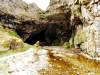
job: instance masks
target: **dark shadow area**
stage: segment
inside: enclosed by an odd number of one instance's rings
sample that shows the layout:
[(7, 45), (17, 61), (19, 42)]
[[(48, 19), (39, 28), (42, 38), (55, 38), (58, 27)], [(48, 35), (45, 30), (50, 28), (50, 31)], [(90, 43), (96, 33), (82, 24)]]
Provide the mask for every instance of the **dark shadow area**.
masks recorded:
[(38, 41), (39, 41), (41, 46), (52, 46), (50, 45), (59, 46), (61, 45), (65, 42), (69, 42), (69, 40), (72, 36), (72, 30), (70, 30), (62, 31), (59, 27), (59, 29), (55, 26), (50, 26), (52, 27), (48, 27), (44, 30), (43, 30), (37, 34), (34, 34), (34, 31), (33, 34), (29, 35), (29, 36), (26, 40), (25, 38), (25, 34), (19, 30), (16, 31), (19, 36), (23, 39), (25, 39), (24, 42), (32, 45), (36, 43)]
[(28, 38), (27, 38), (25, 42), (32, 45), (33, 44), (37, 42), (38, 41), (40, 41), (40, 45), (42, 46), (46, 45), (44, 46), (48, 46), (53, 45), (51, 44), (55, 41), (54, 40), (59, 38), (59, 36), (57, 32), (55, 27), (48, 27), (48, 28), (44, 30), (37, 34), (33, 35), (32, 35)]
[(27, 38), (25, 42), (32, 45), (36, 43), (38, 41), (40, 41), (40, 43), (45, 43), (45, 30), (35, 35), (31, 35), (29, 38)]

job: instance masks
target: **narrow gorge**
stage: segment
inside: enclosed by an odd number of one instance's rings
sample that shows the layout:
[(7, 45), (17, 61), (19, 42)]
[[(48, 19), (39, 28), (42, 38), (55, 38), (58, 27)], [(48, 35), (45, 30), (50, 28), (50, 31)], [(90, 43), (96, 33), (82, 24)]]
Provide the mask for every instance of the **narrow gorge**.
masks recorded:
[[(51, 75), (98, 75), (100, 74), (99, 69), (100, 71), (100, 1), (98, 0), (50, 0), (49, 6), (47, 7), (46, 11), (44, 11), (38, 7), (37, 3), (32, 3), (28, 4), (21, 0), (1, 0), (0, 3), (0, 64), (1, 62), (0, 69), (0, 74), (3, 75), (20, 75), (24, 74), (25, 75), (50, 75), (51, 70), (52, 71)], [(31, 68), (33, 69), (28, 69), (28, 71), (25, 69), (27, 66)], [(6, 67), (6, 73), (3, 73), (3, 71)], [(10, 69), (9, 71), (8, 67), (9, 65)], [(23, 73), (21, 74), (21, 73), (23, 68)], [(16, 68), (11, 68), (14, 66)], [(62, 64), (67, 63), (64, 65)], [(40, 66), (43, 65), (42, 67)], [(87, 67), (85, 66), (88, 65)], [(35, 70), (36, 67), (36, 72)]]

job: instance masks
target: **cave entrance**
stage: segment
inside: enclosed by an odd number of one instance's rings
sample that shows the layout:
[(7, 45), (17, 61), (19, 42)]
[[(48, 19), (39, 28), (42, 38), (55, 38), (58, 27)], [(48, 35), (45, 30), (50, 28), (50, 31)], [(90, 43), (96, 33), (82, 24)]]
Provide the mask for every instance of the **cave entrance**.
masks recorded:
[(41, 45), (45, 45), (45, 31), (46, 30), (42, 31), (39, 33), (35, 35), (32, 35), (28, 38), (27, 38), (25, 42), (32, 45), (36, 43), (37, 41), (41, 41), (40, 42)]
[[(50, 45), (59, 46), (61, 45), (65, 42), (69, 42), (70, 37), (71, 39), (72, 34), (72, 30), (68, 30), (62, 33), (63, 32), (58, 32), (60, 31), (61, 31), (61, 30), (55, 27), (52, 27), (48, 28), (44, 30), (43, 30), (40, 32), (39, 33), (30, 35), (27, 39), (26, 38), (24, 42), (32, 45), (36, 43), (38, 41), (39, 41), (41, 46), (52, 46)], [(22, 37), (24, 40), (23, 34), (24, 33), (20, 31), (16, 31), (20, 37)]]

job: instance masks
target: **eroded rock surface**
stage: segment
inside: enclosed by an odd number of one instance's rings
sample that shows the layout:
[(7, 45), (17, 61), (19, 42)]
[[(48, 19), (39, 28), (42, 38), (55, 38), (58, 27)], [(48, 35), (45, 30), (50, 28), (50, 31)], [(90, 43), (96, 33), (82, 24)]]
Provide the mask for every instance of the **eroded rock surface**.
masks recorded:
[[(72, 19), (71, 17), (72, 23), (73, 21), (76, 28), (76, 31), (74, 41), (75, 45), (81, 46), (79, 47), (81, 48), (92, 56), (99, 56), (100, 52), (99, 54), (100, 47), (99, 44), (100, 46), (99, 40), (100, 40), (99, 36), (100, 37), (99, 35), (100, 31), (100, 22), (99, 24), (100, 18), (100, 1), (98, 0), (94, 1), (96, 0), (75, 0), (75, 2), (71, 3), (75, 5), (72, 5)], [(81, 21), (82, 22), (77, 24), (76, 17), (78, 17)], [(76, 24), (75, 22), (76, 20)]]
[[(76, 48), (80, 48), (86, 52), (87, 53), (94, 57), (97, 56), (99, 56), (100, 53), (98, 52), (100, 51), (99, 42), (100, 38), (99, 40), (100, 35), (99, 37), (100, 29), (100, 22), (99, 24), (100, 18), (100, 1), (98, 0), (51, 0), (50, 3), (49, 7), (47, 9), (46, 13), (48, 17), (48, 20), (56, 22), (54, 23), (60, 26), (61, 25), (65, 26), (66, 30), (65, 32), (66, 32), (65, 36), (69, 38), (68, 39), (63, 41), (69, 42), (69, 43), (71, 46), (73, 42), (75, 47)], [(69, 32), (71, 32), (70, 35), (71, 33), (70, 37), (69, 37), (66, 35), (70, 33)], [(67, 32), (69, 29), (70, 31), (67, 33)], [(64, 23), (59, 23), (59, 22), (63, 22)], [(65, 18), (62, 17), (64, 16)], [(64, 31), (64, 28), (63, 29)]]
[(35, 23), (35, 21), (38, 21), (40, 16), (39, 17), (39, 13), (40, 13), (44, 12), (40, 9), (38, 7), (35, 3), (29, 5), (21, 0), (1, 0), (0, 3), (0, 20), (3, 26), (9, 28), (13, 29), (14, 30), (19, 33), (19, 35), (23, 38), (21, 39), (26, 40), (28, 36), (32, 34), (33, 31), (35, 34), (34, 30), (35, 32), (35, 28), (37, 25)]
[(6, 27), (10, 28), (17, 32), (19, 35), (23, 40), (23, 41), (33, 44), (37, 41), (39, 40), (40, 41), (42, 45), (63, 45), (65, 41), (67, 45), (67, 47), (71, 47), (80, 48), (86, 53), (93, 57), (98, 56), (100, 56), (100, 48), (99, 44), (100, 38), (99, 40), (100, 34), (99, 36), (100, 31), (100, 27), (99, 23), (100, 17), (100, 1), (98, 0), (51, 0), (49, 5), (46, 11), (44, 12), (40, 9), (36, 5), (35, 3), (29, 5), (22, 1), (16, 0), (8, 0), (3, 1), (1, 0), (0, 3), (0, 20), (3, 26)]

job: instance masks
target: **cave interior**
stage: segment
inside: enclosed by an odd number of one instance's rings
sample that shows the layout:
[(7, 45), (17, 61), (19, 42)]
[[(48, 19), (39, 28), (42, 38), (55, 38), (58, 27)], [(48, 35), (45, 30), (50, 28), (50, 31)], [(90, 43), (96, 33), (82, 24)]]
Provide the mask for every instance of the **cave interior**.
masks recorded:
[[(55, 39), (56, 40), (62, 38), (63, 38), (65, 39), (63, 40), (68, 42), (71, 37), (72, 33), (72, 30), (70, 30), (66, 31), (66, 33), (62, 35), (57, 33), (55, 29), (54, 29), (48, 28), (50, 29), (43, 30), (37, 34), (33, 35), (32, 33), (24, 42), (29, 44), (32, 45), (36, 43), (38, 41), (39, 41), (41, 46), (51, 46)], [(17, 34), (21, 37), (22, 37), (22, 33), (19, 31), (17, 31)]]
[(36, 43), (38, 41), (41, 43), (45, 43), (45, 31), (46, 30), (42, 31), (39, 33), (38, 34), (29, 36), (30, 37), (26, 39), (25, 42), (32, 45)]

